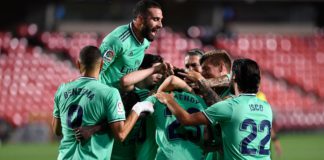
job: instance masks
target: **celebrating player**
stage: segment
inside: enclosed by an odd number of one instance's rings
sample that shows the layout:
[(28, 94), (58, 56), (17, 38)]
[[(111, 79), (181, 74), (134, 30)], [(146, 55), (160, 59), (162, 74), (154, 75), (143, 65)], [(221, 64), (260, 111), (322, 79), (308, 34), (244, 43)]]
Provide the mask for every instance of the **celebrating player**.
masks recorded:
[(160, 102), (164, 103), (177, 118), (181, 124), (193, 126), (201, 124), (210, 124), (214, 125), (218, 123), (221, 125), (223, 142), (224, 154), (224, 159), (270, 159), (270, 150), (269, 152), (271, 135), (272, 117), (272, 112), (271, 107), (268, 103), (257, 98), (256, 94), (258, 91), (260, 80), (260, 71), (256, 62), (249, 59), (239, 59), (234, 61), (232, 69), (232, 81), (235, 91), (239, 93), (238, 97), (228, 99), (213, 105), (204, 111), (190, 114), (181, 107), (179, 105), (171, 94), (160, 92), (156, 94), (156, 96)]
[(103, 56), (104, 64), (99, 76), (99, 81), (107, 85), (119, 88), (119, 82), (120, 78), (129, 73), (134, 71), (138, 69), (142, 62), (144, 56), (144, 52), (149, 46), (151, 41), (155, 39), (159, 31), (162, 27), (162, 21), (163, 17), (161, 7), (158, 3), (148, 0), (142, 0), (137, 3), (133, 11), (134, 17), (133, 21), (129, 24), (118, 27), (110, 33), (104, 38), (102, 43), (100, 47), (100, 50)]
[[(57, 135), (63, 135), (60, 145), (58, 159), (109, 159), (114, 141), (114, 137), (118, 140), (123, 141), (126, 137), (134, 125), (139, 115), (143, 111), (153, 112), (152, 107), (146, 107), (142, 105), (135, 105), (125, 121), (125, 111), (118, 90), (103, 84), (97, 81), (98, 75), (103, 63), (99, 49), (93, 46), (86, 46), (81, 51), (77, 65), (82, 76), (74, 81), (61, 85), (55, 95), (53, 117), (54, 115), (52, 124), (54, 133)], [(94, 125), (103, 121), (109, 124), (109, 129), (112, 134), (108, 134), (107, 129), (105, 132), (94, 134), (89, 140), (80, 142), (75, 139), (74, 130), (82, 125)]]

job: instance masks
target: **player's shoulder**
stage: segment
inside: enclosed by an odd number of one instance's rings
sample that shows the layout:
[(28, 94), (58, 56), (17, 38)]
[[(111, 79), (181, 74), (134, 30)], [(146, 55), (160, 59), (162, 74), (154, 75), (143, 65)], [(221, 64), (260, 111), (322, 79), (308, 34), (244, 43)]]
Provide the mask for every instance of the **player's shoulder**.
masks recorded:
[(94, 81), (96, 88), (97, 88), (102, 91), (109, 93), (113, 92), (113, 93), (117, 91), (118, 93), (118, 89), (115, 88), (111, 86), (109, 86), (103, 83), (98, 81)]
[(240, 100), (238, 98), (240, 97), (234, 96), (229, 96), (231, 97), (227, 97), (227, 99), (225, 99), (214, 104), (215, 105), (227, 106), (229, 107), (234, 106), (238, 104), (239, 104)]
[(73, 83), (77, 80), (75, 79), (73, 80), (69, 80), (71, 81), (61, 83), (58, 87), (57, 92), (59, 92), (65, 90), (65, 89), (71, 87), (69, 86), (73, 85)]
[(122, 42), (123, 42), (131, 35), (131, 31), (129, 27), (129, 24), (124, 25), (120, 26), (115, 29), (105, 37), (103, 41), (109, 41), (107, 40), (112, 39), (116, 41), (116, 40)]

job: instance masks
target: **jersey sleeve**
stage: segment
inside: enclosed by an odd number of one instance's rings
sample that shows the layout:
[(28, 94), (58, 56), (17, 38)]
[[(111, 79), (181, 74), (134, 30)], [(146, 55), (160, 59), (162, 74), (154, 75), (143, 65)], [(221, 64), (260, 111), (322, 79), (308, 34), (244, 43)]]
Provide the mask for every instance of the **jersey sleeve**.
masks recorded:
[(124, 106), (122, 102), (121, 97), (118, 90), (114, 88), (112, 88), (110, 92), (110, 93), (107, 98), (108, 98), (105, 106), (106, 106), (107, 112), (107, 117), (108, 123), (112, 123), (113, 122), (125, 120), (125, 113)]
[(158, 101), (156, 97), (152, 95), (152, 96), (147, 97), (144, 101), (148, 102), (152, 102), (150, 103), (154, 104)]
[(55, 94), (54, 99), (53, 115), (55, 118), (60, 118), (59, 102), (59, 97), (61, 90), (63, 87), (63, 85), (60, 85), (58, 88), (58, 89)]
[(108, 34), (108, 37), (104, 39), (102, 43), (99, 48), (101, 52), (103, 58), (104, 64), (102, 69), (105, 70), (114, 62), (117, 57), (121, 55), (123, 51), (122, 47), (122, 43), (120, 39), (119, 38), (114, 36), (109, 36)]
[(221, 121), (226, 121), (231, 120), (232, 115), (233, 111), (232, 105), (227, 101), (226, 100), (215, 104), (209, 107), (205, 110), (203, 112), (206, 117), (207, 117), (210, 122), (210, 123), (214, 125)]

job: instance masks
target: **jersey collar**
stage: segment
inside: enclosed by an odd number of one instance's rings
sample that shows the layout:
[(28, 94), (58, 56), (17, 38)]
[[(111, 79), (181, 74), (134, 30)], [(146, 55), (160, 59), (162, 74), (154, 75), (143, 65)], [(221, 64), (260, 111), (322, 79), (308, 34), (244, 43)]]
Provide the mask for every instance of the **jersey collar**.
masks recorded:
[(80, 79), (91, 80), (98, 80), (95, 78), (91, 77), (87, 77), (81, 76), (80, 78), (79, 76), (79, 81)]
[(133, 30), (132, 25), (132, 21), (129, 25), (129, 27), (133, 36), (137, 42), (141, 45), (144, 43), (144, 39), (142, 44), (137, 38)]
[(239, 96), (256, 96), (256, 94), (254, 93), (240, 93)]

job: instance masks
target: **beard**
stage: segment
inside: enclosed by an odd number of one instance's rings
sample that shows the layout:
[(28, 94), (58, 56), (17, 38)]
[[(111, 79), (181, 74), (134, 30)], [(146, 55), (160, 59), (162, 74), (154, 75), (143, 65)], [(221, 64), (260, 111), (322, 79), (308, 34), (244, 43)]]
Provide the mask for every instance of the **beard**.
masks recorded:
[(146, 22), (145, 20), (144, 25), (141, 32), (143, 37), (147, 39), (147, 40), (151, 42), (155, 39), (156, 35), (154, 35), (153, 36), (152, 31), (156, 31), (159, 29), (155, 28), (150, 28), (148, 25), (147, 20)]

